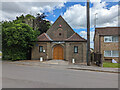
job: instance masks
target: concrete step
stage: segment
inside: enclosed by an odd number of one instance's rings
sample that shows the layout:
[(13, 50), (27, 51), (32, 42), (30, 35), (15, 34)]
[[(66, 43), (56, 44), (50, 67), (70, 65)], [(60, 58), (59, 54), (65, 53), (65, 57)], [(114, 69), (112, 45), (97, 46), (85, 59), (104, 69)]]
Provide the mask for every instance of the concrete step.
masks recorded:
[(64, 65), (68, 65), (69, 62), (68, 61), (60, 60), (48, 60), (50, 61), (46, 61), (42, 63), (49, 64), (57, 64)]

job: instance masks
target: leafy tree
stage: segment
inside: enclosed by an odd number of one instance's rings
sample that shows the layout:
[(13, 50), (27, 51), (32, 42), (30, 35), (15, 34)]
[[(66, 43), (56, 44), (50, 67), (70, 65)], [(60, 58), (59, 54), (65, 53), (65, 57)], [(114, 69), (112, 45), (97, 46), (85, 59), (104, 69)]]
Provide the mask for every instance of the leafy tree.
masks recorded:
[(35, 21), (37, 25), (36, 25), (41, 34), (43, 33), (47, 33), (46, 32), (50, 27), (50, 22), (47, 20), (45, 20), (46, 15), (44, 14), (46, 13), (40, 14), (38, 12), (36, 19), (35, 17)]
[(30, 26), (32, 26), (27, 23), (33, 23), (33, 21), (31, 20), (35, 19), (35, 17), (29, 14), (25, 15), (27, 16), (22, 15), (18, 17), (15, 18), (17, 19), (12, 22), (17, 23), (25, 23), (29, 25)]
[(6, 21), (2, 23), (2, 47), (3, 59), (12, 60), (28, 59), (27, 58), (27, 54), (31, 51), (29, 51), (33, 44), (32, 40), (33, 41), (36, 41), (37, 36), (39, 33), (38, 31), (34, 30), (28, 25), (24, 23), (18, 23), (17, 19), (16, 22), (11, 22)]
[(40, 34), (45, 33), (46, 33), (46, 32), (50, 27), (51, 25), (49, 21), (44, 18), (48, 17), (44, 14), (46, 13), (40, 14), (38, 13), (36, 17), (33, 16), (29, 14), (25, 15), (27, 16), (22, 15), (18, 17), (15, 18), (17, 19), (12, 22), (17, 23), (25, 23), (32, 27), (34, 30), (39, 30), (40, 32)]
[[(31, 54), (31, 48), (34, 44), (35, 43), (31, 41), (37, 41), (37, 37), (41, 32), (41, 34), (45, 32), (49, 29), (50, 25), (50, 22), (44, 19), (46, 17), (44, 13), (42, 15), (38, 14), (36, 18), (33, 16), (29, 14), (25, 15), (27, 16), (22, 15), (18, 17), (16, 17), (16, 20), (10, 21), (4, 21), (0, 23), (2, 26), (2, 50), (3, 60), (21, 60), (28, 59), (28, 56), (32, 55)], [(33, 28), (36, 27), (35, 29)], [(35, 24), (37, 25), (34, 25)]]

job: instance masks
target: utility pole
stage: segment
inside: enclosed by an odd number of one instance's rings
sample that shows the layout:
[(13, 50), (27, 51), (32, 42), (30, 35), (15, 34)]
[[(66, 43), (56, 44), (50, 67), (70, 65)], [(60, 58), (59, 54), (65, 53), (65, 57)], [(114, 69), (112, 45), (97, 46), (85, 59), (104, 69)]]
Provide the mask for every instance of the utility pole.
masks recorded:
[(89, 5), (90, 1), (88, 0), (87, 1), (87, 65), (90, 66), (90, 59), (91, 61), (90, 52), (90, 16)]

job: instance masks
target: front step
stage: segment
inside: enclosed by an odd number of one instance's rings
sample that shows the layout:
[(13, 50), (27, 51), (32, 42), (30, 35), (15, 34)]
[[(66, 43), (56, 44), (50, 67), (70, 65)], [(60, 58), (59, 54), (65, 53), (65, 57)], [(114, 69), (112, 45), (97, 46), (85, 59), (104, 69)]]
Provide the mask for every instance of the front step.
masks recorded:
[(50, 61), (46, 61), (42, 63), (49, 64), (55, 64), (64, 65), (68, 65), (69, 62), (68, 61), (60, 60), (48, 60)]

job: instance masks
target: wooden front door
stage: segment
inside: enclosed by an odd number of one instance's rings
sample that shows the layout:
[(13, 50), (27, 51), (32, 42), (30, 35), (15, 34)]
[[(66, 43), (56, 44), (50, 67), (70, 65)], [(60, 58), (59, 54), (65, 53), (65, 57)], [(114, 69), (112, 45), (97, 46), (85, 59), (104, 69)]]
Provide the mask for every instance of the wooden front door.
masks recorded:
[(53, 52), (53, 59), (58, 60), (63, 60), (64, 59), (63, 56), (63, 50), (62, 46), (57, 45), (59, 46), (54, 47)]

